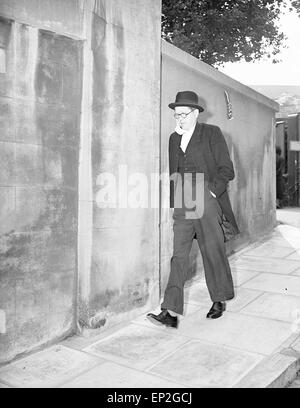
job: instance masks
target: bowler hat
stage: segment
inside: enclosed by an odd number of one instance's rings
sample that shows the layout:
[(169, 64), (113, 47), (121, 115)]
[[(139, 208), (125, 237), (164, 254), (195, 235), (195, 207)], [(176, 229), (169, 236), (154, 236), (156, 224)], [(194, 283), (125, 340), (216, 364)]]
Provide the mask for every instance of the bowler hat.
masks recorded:
[(173, 109), (177, 106), (185, 106), (192, 107), (200, 110), (198, 111), (200, 112), (204, 111), (204, 108), (199, 105), (198, 100), (198, 96), (195, 92), (191, 91), (183, 91), (177, 93), (175, 102), (168, 105), (171, 109)]

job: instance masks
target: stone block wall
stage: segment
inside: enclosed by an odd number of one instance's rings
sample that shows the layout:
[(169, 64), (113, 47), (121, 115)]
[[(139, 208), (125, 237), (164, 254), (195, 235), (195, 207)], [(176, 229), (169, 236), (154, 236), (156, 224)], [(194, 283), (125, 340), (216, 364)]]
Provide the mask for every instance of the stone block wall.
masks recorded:
[(82, 67), (82, 46), (80, 42), (54, 33), (6, 18), (0, 18), (0, 43), (4, 60), (0, 80), (0, 228), (0, 309), (6, 312), (6, 333), (1, 333), (0, 350), (0, 362), (72, 330), (74, 325), (74, 290), (76, 286), (78, 189), (78, 160), (80, 133), (81, 75)]
[[(105, 330), (110, 326), (150, 309), (158, 301), (159, 291), (159, 199), (157, 195), (155, 208), (131, 207), (130, 196), (135, 194), (134, 189), (139, 182), (133, 179), (138, 172), (150, 184), (147, 199), (150, 205), (150, 185), (151, 173), (159, 173), (159, 145), (160, 131), (159, 127), (160, 105), (160, 24), (161, 2), (150, 0), (141, 2), (137, 0), (121, 1), (102, 0), (95, 2), (89, 18), (91, 28), (89, 53), (91, 78), (89, 85), (91, 106), (90, 124), (91, 130), (90, 148), (87, 147), (83, 161), (91, 164), (82, 173), (82, 184), (90, 183), (88, 189), (81, 188), (79, 236), (80, 248), (86, 247), (79, 255), (79, 323), (82, 329)], [(100, 178), (105, 172), (114, 180), (117, 193), (115, 204), (105, 209), (99, 204), (99, 195), (101, 191)], [(122, 189), (124, 193), (123, 199), (119, 196)], [(88, 219), (89, 228), (85, 228)]]

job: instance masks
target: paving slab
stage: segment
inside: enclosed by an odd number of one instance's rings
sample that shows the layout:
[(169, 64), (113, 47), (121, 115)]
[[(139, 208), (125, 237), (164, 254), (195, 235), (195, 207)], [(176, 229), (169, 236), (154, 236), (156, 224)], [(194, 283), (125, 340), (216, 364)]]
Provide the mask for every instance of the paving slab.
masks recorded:
[(152, 365), (166, 355), (188, 341), (188, 339), (178, 334), (176, 329), (164, 327), (163, 329), (150, 328), (143, 325), (130, 324), (129, 326), (102, 340), (82, 350), (86, 352), (115, 362), (124, 365), (135, 368), (144, 369)]
[(290, 275), (300, 276), (300, 269), (297, 270), (291, 273), (293, 274)]
[(248, 353), (241, 351), (218, 345), (208, 344), (198, 341), (193, 340), (183, 346), (174, 353), (170, 355), (150, 369), (149, 372), (159, 375), (167, 379), (173, 380), (191, 387), (232, 387), (239, 379), (243, 375), (250, 370), (264, 358), (257, 354)]
[(291, 334), (291, 324), (289, 323), (262, 318), (245, 315), (239, 313), (225, 312), (221, 318), (214, 320), (206, 318), (207, 309), (202, 307), (202, 310), (182, 320), (177, 330), (180, 335), (192, 338), (215, 344), (224, 345), (242, 350), (266, 355), (270, 354), (286, 340)]
[(289, 346), (289, 348), (299, 355), (300, 357), (300, 320), (299, 322), (298, 331), (299, 335)]
[(300, 296), (300, 276), (288, 275), (284, 275), (269, 273), (262, 273), (245, 283), (244, 283), (242, 287), (270, 292), (274, 292), (289, 295)]
[(0, 369), (0, 380), (14, 387), (21, 388), (48, 388), (55, 387), (69, 379), (76, 376), (85, 371), (99, 364), (103, 363), (103, 360), (75, 350), (69, 349), (61, 345), (57, 345), (43, 351), (39, 352), (10, 364)]
[(283, 259), (275, 259), (259, 257), (249, 256), (243, 256), (235, 260), (229, 262), (232, 268), (252, 270), (252, 271), (265, 272), (283, 274), (289, 274), (298, 269), (300, 264), (296, 261)]
[(212, 302), (205, 282), (200, 282), (188, 288), (184, 291), (185, 300), (188, 304), (203, 305), (211, 305)]
[(112, 334), (117, 332), (123, 328), (128, 326), (128, 322), (124, 323), (119, 323), (114, 326), (109, 327), (104, 331), (100, 332), (97, 329), (93, 335), (91, 330), (87, 336), (85, 330), (83, 332), (69, 337), (60, 342), (63, 346), (73, 349), (81, 351), (85, 348), (107, 337)]
[(0, 388), (12, 388), (7, 385), (2, 383), (1, 383), (0, 384)]
[(242, 310), (245, 306), (252, 302), (260, 296), (262, 296), (263, 292), (256, 290), (248, 289), (240, 287), (239, 287), (235, 289), (235, 295), (234, 299), (231, 300), (226, 303), (226, 310), (232, 312), (238, 312)]
[(263, 293), (262, 295), (254, 300), (243, 308), (242, 313), (272, 319), (284, 321), (289, 322), (294, 322), (298, 317), (300, 321), (300, 292), (298, 296), (292, 296), (284, 294), (270, 293)]
[(185, 385), (178, 383), (143, 372), (132, 369), (131, 368), (122, 366), (112, 362), (106, 362), (82, 374), (76, 378), (64, 384), (59, 388), (179, 388), (186, 387)]
[(289, 226), (300, 228), (300, 216), (299, 212), (297, 208), (287, 208), (285, 209), (280, 209), (276, 210), (276, 215), (277, 221), (288, 225)]
[(247, 374), (240, 381), (235, 384), (234, 388), (281, 388), (287, 383), (287, 378), (291, 378), (291, 375), (295, 375), (294, 372), (297, 365), (297, 358), (277, 353), (273, 355), (262, 360), (259, 364)]
[(292, 248), (297, 249), (299, 249), (300, 247), (299, 237), (297, 236), (288, 237), (286, 238), (279, 233), (279, 235), (274, 236), (266, 241), (266, 243), (268, 243), (270, 245)]
[(300, 264), (300, 250), (298, 249), (296, 250), (291, 254), (287, 257), (285, 258), (288, 260), (292, 260), (299, 261), (299, 266)]
[[(185, 303), (184, 308), (184, 312), (183, 319), (186, 316), (188, 316), (200, 310), (200, 306), (199, 305), (195, 303), (196, 304)], [(181, 318), (181, 316), (177, 316), (180, 318)]]
[(248, 251), (243, 254), (246, 256), (251, 256), (269, 258), (284, 258), (292, 254), (295, 250), (293, 247), (285, 247), (279, 246), (276, 244), (272, 244), (268, 242)]
[(279, 224), (276, 228), (276, 234), (277, 238), (279, 236), (287, 240), (294, 240), (299, 239), (300, 233), (300, 228), (290, 225)]
[(266, 239), (266, 240), (274, 238), (284, 238), (282, 233), (283, 232), (279, 230), (279, 227), (283, 224), (277, 223), (277, 226), (275, 228), (269, 235)]
[(240, 286), (247, 281), (258, 275), (259, 273), (258, 271), (254, 271), (245, 269), (235, 268), (231, 268), (234, 285), (235, 287), (239, 287)]

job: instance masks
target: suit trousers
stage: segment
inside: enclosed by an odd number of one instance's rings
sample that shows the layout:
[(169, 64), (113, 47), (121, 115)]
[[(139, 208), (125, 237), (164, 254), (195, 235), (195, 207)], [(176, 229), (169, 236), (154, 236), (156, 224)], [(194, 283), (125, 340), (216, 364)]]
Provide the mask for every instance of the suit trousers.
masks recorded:
[(217, 200), (207, 189), (204, 199), (204, 211), (202, 217), (195, 219), (187, 219), (185, 209), (174, 209), (173, 215), (174, 223), (173, 228), (174, 232), (173, 253), (171, 260), (171, 268), (167, 286), (164, 294), (164, 298), (161, 308), (170, 310), (179, 314), (183, 315), (184, 299), (184, 285), (187, 279), (189, 264), (189, 256), (195, 234), (196, 234), (203, 261), (206, 284), (212, 301), (225, 301), (234, 298), (234, 290), (232, 277), (229, 263), (227, 258), (223, 232), (220, 224), (222, 215), (222, 210)]

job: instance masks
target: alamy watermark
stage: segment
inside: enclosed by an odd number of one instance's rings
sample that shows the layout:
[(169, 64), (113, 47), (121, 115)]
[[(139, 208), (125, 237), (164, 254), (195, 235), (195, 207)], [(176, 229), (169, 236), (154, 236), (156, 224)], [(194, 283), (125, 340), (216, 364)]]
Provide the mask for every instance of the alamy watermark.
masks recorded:
[(169, 188), (169, 183), (173, 184), (174, 194), (174, 208), (185, 208), (187, 218), (201, 218), (204, 211), (204, 202), (205, 186), (203, 173), (184, 173), (183, 177), (180, 173), (175, 173), (170, 176), (169, 173), (151, 173), (150, 176), (142, 172), (128, 173), (128, 165), (119, 165), (117, 174), (106, 172), (99, 174), (96, 180), (97, 191), (95, 197), (96, 204), (100, 208), (136, 209), (159, 208), (159, 196), (161, 188)]

